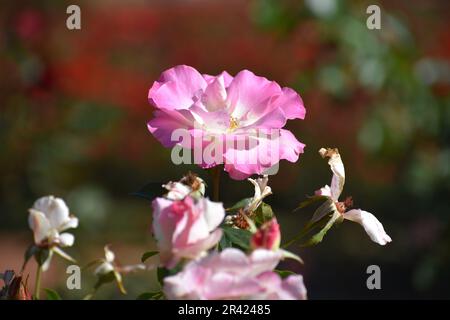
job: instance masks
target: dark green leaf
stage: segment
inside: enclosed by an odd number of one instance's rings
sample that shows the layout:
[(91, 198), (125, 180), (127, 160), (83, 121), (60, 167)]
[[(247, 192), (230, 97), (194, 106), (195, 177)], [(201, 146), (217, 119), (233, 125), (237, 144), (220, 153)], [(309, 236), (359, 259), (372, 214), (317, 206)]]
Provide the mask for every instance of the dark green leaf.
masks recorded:
[(160, 182), (150, 182), (143, 187), (139, 190), (135, 192), (132, 192), (131, 195), (143, 198), (151, 201), (155, 198), (159, 196), (163, 193), (162, 183)]
[(280, 277), (284, 279), (285, 278), (286, 278), (291, 275), (295, 275), (296, 273), (293, 272), (288, 270), (274, 270), (279, 276), (280, 274)]
[(42, 266), (50, 255), (50, 250), (45, 248), (38, 248), (38, 249), (34, 255), (35, 259), (39, 266)]
[(229, 240), (232, 244), (237, 246), (245, 250), (249, 249), (250, 245), (250, 239), (252, 235), (250, 231), (242, 229), (233, 228), (231, 227), (226, 226), (224, 227), (223, 228), (224, 234)]
[(231, 212), (239, 210), (239, 209), (243, 208), (249, 204), (252, 199), (253, 198), (244, 198), (236, 203), (231, 207), (226, 209), (227, 212)]
[(22, 271), (24, 270), (30, 258), (36, 254), (39, 250), (39, 248), (38, 247), (34, 245), (30, 245), (27, 249), (24, 256), (24, 262), (22, 267)]
[(274, 214), (272, 209), (271, 206), (263, 202), (259, 205), (259, 206), (255, 212), (254, 220), (257, 225), (259, 226), (266, 222), (270, 220), (274, 217)]
[(95, 289), (96, 290), (102, 286), (102, 285), (116, 280), (116, 277), (114, 272), (112, 271), (108, 272), (108, 273), (101, 275), (98, 276), (98, 279), (94, 287)]
[(308, 199), (300, 203), (299, 205), (294, 211), (304, 208), (314, 203), (319, 201), (328, 199), (328, 197), (319, 195), (316, 195), (312, 196), (308, 196)]
[(148, 259), (153, 256), (158, 254), (160, 252), (156, 251), (148, 251), (150, 252), (146, 252), (142, 255), (141, 259), (141, 263), (142, 261), (143, 263)]
[(53, 290), (48, 288), (44, 288), (45, 293), (46, 291), (47, 296), (47, 300), (62, 300), (60, 296), (57, 292)]
[(328, 220), (324, 227), (317, 233), (309, 239), (306, 243), (302, 244), (302, 246), (308, 246), (315, 245), (319, 243), (323, 240), (323, 238), (325, 235), (338, 220), (342, 218), (340, 213), (336, 211), (331, 216)]
[(226, 248), (232, 247), (232, 243), (227, 235), (224, 233), (219, 243), (219, 248), (220, 250), (224, 250)]

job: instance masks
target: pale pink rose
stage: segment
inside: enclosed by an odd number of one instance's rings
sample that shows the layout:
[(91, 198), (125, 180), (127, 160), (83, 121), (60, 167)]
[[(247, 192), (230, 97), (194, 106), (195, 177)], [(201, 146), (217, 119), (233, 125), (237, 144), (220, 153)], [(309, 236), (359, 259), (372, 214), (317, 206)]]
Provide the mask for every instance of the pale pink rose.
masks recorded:
[(164, 278), (164, 293), (168, 299), (196, 299), (207, 300), (230, 299), (306, 299), (306, 291), (301, 277), (290, 277), (283, 280), (273, 271), (282, 257), (282, 252), (261, 249), (257, 249), (247, 256), (244, 252), (233, 248), (228, 248), (220, 252), (213, 252), (209, 255), (198, 260), (191, 261), (178, 274)]
[[(262, 174), (283, 159), (293, 162), (298, 160), (299, 154), (303, 152), (304, 145), (297, 140), (291, 132), (283, 128), (289, 119), (304, 119), (306, 111), (301, 98), (294, 90), (286, 87), (282, 88), (277, 83), (258, 76), (247, 70), (240, 71), (234, 78), (225, 71), (216, 76), (202, 75), (194, 68), (184, 65), (179, 65), (163, 72), (159, 80), (150, 88), (148, 97), (151, 104), (155, 106), (154, 118), (148, 122), (149, 131), (167, 148), (179, 145), (189, 149), (200, 149), (217, 148), (212, 159), (205, 159), (202, 153), (193, 161), (203, 167), (211, 167), (221, 163), (233, 179), (244, 179), (254, 174)], [(172, 133), (177, 129), (185, 129), (189, 139), (172, 138)], [(194, 146), (194, 138), (200, 143)]]
[(195, 201), (192, 197), (188, 196), (181, 200), (174, 201), (164, 198), (157, 198), (152, 202), (153, 210), (153, 232), (156, 239), (160, 254), (161, 263), (168, 268), (172, 268), (183, 258), (193, 259), (199, 257), (219, 242), (222, 235), (222, 230), (218, 228), (224, 217), (225, 213), (222, 203), (212, 202), (205, 198), (201, 198)]

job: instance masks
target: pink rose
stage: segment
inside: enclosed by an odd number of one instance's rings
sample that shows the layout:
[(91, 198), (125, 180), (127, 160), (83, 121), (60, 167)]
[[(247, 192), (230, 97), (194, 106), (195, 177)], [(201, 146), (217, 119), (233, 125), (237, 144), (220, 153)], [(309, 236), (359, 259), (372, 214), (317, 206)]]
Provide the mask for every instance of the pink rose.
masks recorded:
[[(225, 71), (216, 76), (202, 75), (192, 67), (180, 65), (163, 72), (159, 80), (155, 81), (149, 92), (149, 102), (155, 106), (154, 118), (148, 122), (148, 129), (164, 146), (170, 148), (177, 145), (194, 151), (194, 162), (205, 168), (221, 164), (233, 179), (241, 180), (255, 174), (262, 174), (279, 163), (280, 159), (296, 162), (305, 145), (298, 141), (290, 131), (283, 129), (288, 119), (304, 119), (306, 111), (301, 98), (294, 90), (285, 87), (281, 88), (277, 83), (258, 76), (247, 70), (240, 71), (234, 78)], [(175, 133), (177, 129), (186, 131), (187, 139), (183, 139)], [(195, 153), (201, 149), (199, 158)]]
[(164, 198), (157, 198), (152, 202), (153, 210), (153, 232), (156, 239), (160, 254), (161, 263), (168, 268), (172, 268), (183, 258), (193, 259), (198, 257), (214, 246), (220, 241), (222, 234), (222, 230), (217, 228), (223, 220), (225, 213), (222, 203), (212, 202), (205, 198), (202, 198), (195, 202), (192, 197), (188, 196), (181, 200), (174, 201)]
[(238, 249), (228, 248), (219, 253), (215, 252), (199, 260), (192, 261), (185, 266), (183, 270), (175, 275), (164, 278), (164, 293), (168, 299), (244, 299), (305, 299), (307, 294), (301, 276), (291, 276), (283, 280), (273, 270), (282, 258), (281, 252), (259, 249), (255, 250), (248, 256)]

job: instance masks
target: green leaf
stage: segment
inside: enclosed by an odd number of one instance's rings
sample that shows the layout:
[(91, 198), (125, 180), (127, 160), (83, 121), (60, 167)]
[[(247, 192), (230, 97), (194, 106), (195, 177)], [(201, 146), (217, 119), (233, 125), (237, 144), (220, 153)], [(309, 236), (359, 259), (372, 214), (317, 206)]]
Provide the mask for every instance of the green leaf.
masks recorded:
[(145, 292), (139, 295), (136, 299), (139, 300), (158, 300), (162, 298), (163, 297), (163, 293), (160, 291), (156, 292)]
[(249, 198), (245, 198), (241, 200), (236, 203), (231, 207), (226, 209), (227, 212), (231, 212), (236, 211), (240, 209), (245, 207), (251, 202), (252, 198), (251, 197)]
[(259, 226), (266, 222), (270, 220), (274, 217), (274, 214), (272, 209), (271, 206), (263, 202), (259, 205), (259, 206), (255, 212), (254, 220), (257, 225)]
[(108, 273), (101, 275), (98, 276), (98, 279), (94, 287), (95, 290), (99, 289), (102, 285), (107, 283), (115, 281), (116, 279), (115, 273), (112, 271), (108, 272)]
[(62, 299), (58, 293), (54, 290), (48, 288), (44, 288), (44, 292), (45, 291), (47, 296), (47, 300), (62, 300)]
[(50, 250), (45, 248), (38, 248), (38, 249), (34, 255), (35, 259), (39, 266), (42, 266), (50, 255)]
[(158, 254), (160, 252), (156, 251), (148, 251), (150, 252), (146, 252), (142, 255), (141, 260), (142, 264), (143, 263), (148, 259), (153, 256)]
[(327, 215), (334, 212), (338, 212), (335, 204), (333, 200), (329, 198), (327, 198), (327, 199), (322, 205), (317, 208), (312, 217), (309, 223), (314, 223), (320, 220)]
[(39, 250), (39, 247), (38, 247), (34, 245), (30, 245), (27, 249), (24, 255), (24, 262), (22, 266), (22, 271), (24, 270), (30, 258), (34, 256)]
[(242, 249), (246, 250), (250, 248), (250, 239), (252, 235), (250, 231), (242, 229), (238, 229), (226, 226), (223, 227), (224, 236), (226, 236), (232, 244), (237, 246), (241, 248)]
[(163, 193), (163, 189), (162, 184), (164, 183), (158, 182), (150, 182), (136, 192), (132, 192), (131, 195), (139, 197), (148, 200), (152, 201), (155, 198), (159, 196)]
[(321, 242), (326, 233), (330, 230), (333, 225), (341, 218), (341, 214), (340, 213), (336, 211), (331, 216), (323, 228), (317, 233), (313, 236), (305, 243), (300, 246), (308, 246), (315, 245)]
[(274, 270), (280, 277), (284, 279), (285, 278), (286, 278), (291, 275), (295, 275), (296, 273), (293, 272), (288, 270)]
[(229, 238), (224, 232), (222, 236), (222, 237), (219, 242), (219, 250), (221, 251), (227, 248), (232, 247), (232, 243), (230, 239)]
[(309, 196), (307, 197), (308, 199), (300, 203), (299, 205), (294, 211), (304, 208), (312, 204), (321, 200), (325, 200), (329, 198), (328, 197), (319, 195), (315, 195), (313, 196)]

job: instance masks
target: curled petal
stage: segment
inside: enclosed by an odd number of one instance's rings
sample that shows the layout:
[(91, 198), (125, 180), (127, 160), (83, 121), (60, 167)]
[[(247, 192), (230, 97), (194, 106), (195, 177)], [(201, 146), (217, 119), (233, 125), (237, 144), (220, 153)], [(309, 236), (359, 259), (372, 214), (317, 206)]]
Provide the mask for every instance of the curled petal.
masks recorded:
[(50, 223), (47, 218), (42, 212), (32, 209), (29, 210), (30, 213), (29, 215), (28, 222), (30, 227), (33, 231), (34, 235), (34, 239), (35, 243), (39, 245), (40, 243), (46, 239), (49, 235), (51, 230)]
[(369, 212), (358, 209), (354, 209), (344, 213), (344, 218), (358, 223), (363, 226), (364, 229), (371, 239), (373, 241), (381, 245), (384, 245), (392, 241), (389, 235), (384, 230), (383, 226), (375, 216)]
[(316, 191), (315, 190), (315, 195), (320, 196), (321, 196), (331, 197), (331, 190), (329, 186), (327, 185), (326, 185), (320, 189)]
[(333, 173), (331, 184), (331, 196), (336, 202), (342, 192), (345, 181), (345, 171), (343, 163), (340, 155), (337, 148), (333, 149), (328, 148), (328, 149), (322, 148), (318, 151), (323, 158), (327, 157), (329, 158), (328, 163)]
[(71, 246), (74, 244), (75, 238), (72, 234), (68, 233), (63, 233), (59, 235), (59, 243), (62, 247), (66, 247)]

